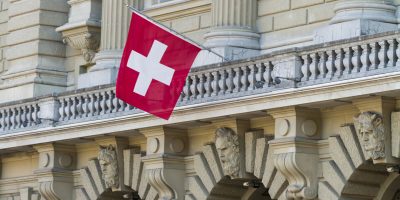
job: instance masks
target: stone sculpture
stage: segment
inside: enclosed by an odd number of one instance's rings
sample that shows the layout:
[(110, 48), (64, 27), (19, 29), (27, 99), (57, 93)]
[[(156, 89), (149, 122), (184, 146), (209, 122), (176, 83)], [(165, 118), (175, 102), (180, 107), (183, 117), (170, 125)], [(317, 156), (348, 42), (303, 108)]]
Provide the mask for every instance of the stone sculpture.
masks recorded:
[(219, 157), (223, 168), (224, 174), (229, 176), (232, 178), (238, 178), (239, 176), (240, 166), (240, 162), (239, 141), (238, 136), (233, 130), (229, 128), (224, 127), (222, 128), (218, 128), (215, 133), (215, 144), (218, 151)]
[(102, 174), (102, 177), (105, 182), (106, 186), (106, 188), (117, 189), (119, 186), (118, 164), (117, 160), (117, 156), (115, 148), (111, 145), (107, 147), (100, 146), (100, 151), (98, 157)]
[(384, 141), (385, 139), (383, 122), (383, 118), (380, 114), (373, 112), (362, 112), (358, 116), (354, 118), (355, 124), (359, 137), (362, 147), (366, 153), (367, 159), (371, 158), (374, 160), (385, 158), (385, 146)]

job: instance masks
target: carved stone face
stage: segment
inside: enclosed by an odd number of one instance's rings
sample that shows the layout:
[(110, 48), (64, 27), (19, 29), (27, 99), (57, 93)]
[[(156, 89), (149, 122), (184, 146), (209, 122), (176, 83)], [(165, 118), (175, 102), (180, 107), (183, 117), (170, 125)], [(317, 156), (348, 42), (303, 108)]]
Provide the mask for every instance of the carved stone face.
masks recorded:
[(99, 152), (98, 158), (100, 166), (102, 173), (102, 177), (105, 182), (107, 188), (111, 188), (114, 189), (119, 187), (119, 186), (118, 166), (116, 152), (113, 146), (110, 145), (109, 147), (104, 147), (100, 146), (100, 154)]
[(382, 121), (382, 116), (377, 113), (369, 112), (362, 112), (355, 120), (355, 124), (359, 135), (360, 141), (363, 147), (367, 154), (368, 158), (376, 159), (385, 158), (384, 133), (384, 129)]
[(224, 172), (225, 175), (228, 175), (232, 177), (230, 178), (239, 178), (240, 163), (239, 144), (238, 137), (234, 132), (232, 129), (226, 128), (219, 128), (216, 132), (215, 143), (218, 153)]

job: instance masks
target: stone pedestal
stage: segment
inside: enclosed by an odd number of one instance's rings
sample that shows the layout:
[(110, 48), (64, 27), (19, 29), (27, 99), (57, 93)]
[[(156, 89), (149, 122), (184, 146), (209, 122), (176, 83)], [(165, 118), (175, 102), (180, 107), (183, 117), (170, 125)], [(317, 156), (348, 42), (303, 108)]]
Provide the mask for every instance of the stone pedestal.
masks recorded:
[(10, 0), (8, 13), (9, 17), (8, 26), (7, 48), (5, 58), (7, 59), (8, 69), (0, 78), (4, 81), (0, 87), (0, 96), (5, 97), (0, 99), (0, 103), (10, 101), (33, 97), (54, 92), (60, 92), (65, 90), (67, 83), (67, 73), (64, 66), (65, 46), (62, 42), (61, 34), (54, 31), (55, 28), (66, 23), (68, 15), (68, 3), (64, 0), (53, 0), (49, 1), (41, 0)]
[[(204, 36), (206, 40), (205, 46), (212, 49), (229, 60), (233, 60), (255, 56), (259, 54), (259, 40), (260, 36), (255, 32), (255, 25), (257, 14), (257, 2), (252, 0), (212, 0), (212, 30)], [(220, 62), (221, 58), (216, 57), (213, 59), (208, 57), (209, 60)]]
[(91, 68), (90, 68), (88, 73), (80, 75), (78, 79), (78, 88), (82, 88), (106, 84), (115, 83), (118, 70), (129, 28), (131, 15), (131, 11), (126, 7), (125, 3), (137, 6), (137, 0), (120, 1), (110, 0), (104, 0), (102, 3), (102, 17), (100, 51), (95, 56), (93, 60), (96, 64)]
[(328, 26), (320, 29), (316, 31), (314, 38), (315, 43), (320, 43), (349, 38), (365, 35), (369, 35), (389, 31), (396, 30), (397, 28), (396, 8), (391, 1), (369, 0), (340, 0), (335, 7), (335, 15)]

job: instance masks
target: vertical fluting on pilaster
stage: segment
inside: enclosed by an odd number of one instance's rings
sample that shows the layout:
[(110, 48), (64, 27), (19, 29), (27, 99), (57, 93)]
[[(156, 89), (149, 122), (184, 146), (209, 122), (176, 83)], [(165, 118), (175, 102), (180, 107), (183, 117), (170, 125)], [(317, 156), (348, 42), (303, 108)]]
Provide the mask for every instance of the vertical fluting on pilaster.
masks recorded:
[(256, 6), (257, 1), (251, 0), (213, 0), (212, 14), (213, 16), (213, 27), (230, 27), (249, 28), (254, 29), (255, 25), (257, 10), (257, 4)]
[[(120, 50), (124, 47), (129, 27), (130, 21), (130, 15), (131, 11), (124, 5), (126, 1), (118, 0), (103, 0), (102, 15), (102, 19), (101, 42), (101, 50)], [(128, 0), (129, 5), (133, 5), (135, 0)]]

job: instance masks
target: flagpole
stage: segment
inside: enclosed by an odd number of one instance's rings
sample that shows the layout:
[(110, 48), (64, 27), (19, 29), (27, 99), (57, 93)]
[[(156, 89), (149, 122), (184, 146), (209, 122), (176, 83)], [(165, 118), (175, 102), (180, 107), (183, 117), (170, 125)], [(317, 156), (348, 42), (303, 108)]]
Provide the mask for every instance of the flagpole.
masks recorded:
[(162, 27), (173, 33), (177, 34), (178, 35), (184, 39), (189, 41), (202, 49), (206, 50), (214, 54), (219, 57), (224, 61), (230, 61), (223, 56), (211, 49), (206, 47), (203, 45), (193, 40), (166, 26), (154, 20), (150, 17), (144, 14), (137, 9), (129, 5), (125, 1), (125, 5), (132, 11), (137, 13), (145, 18), (150, 21), (157, 24)]

